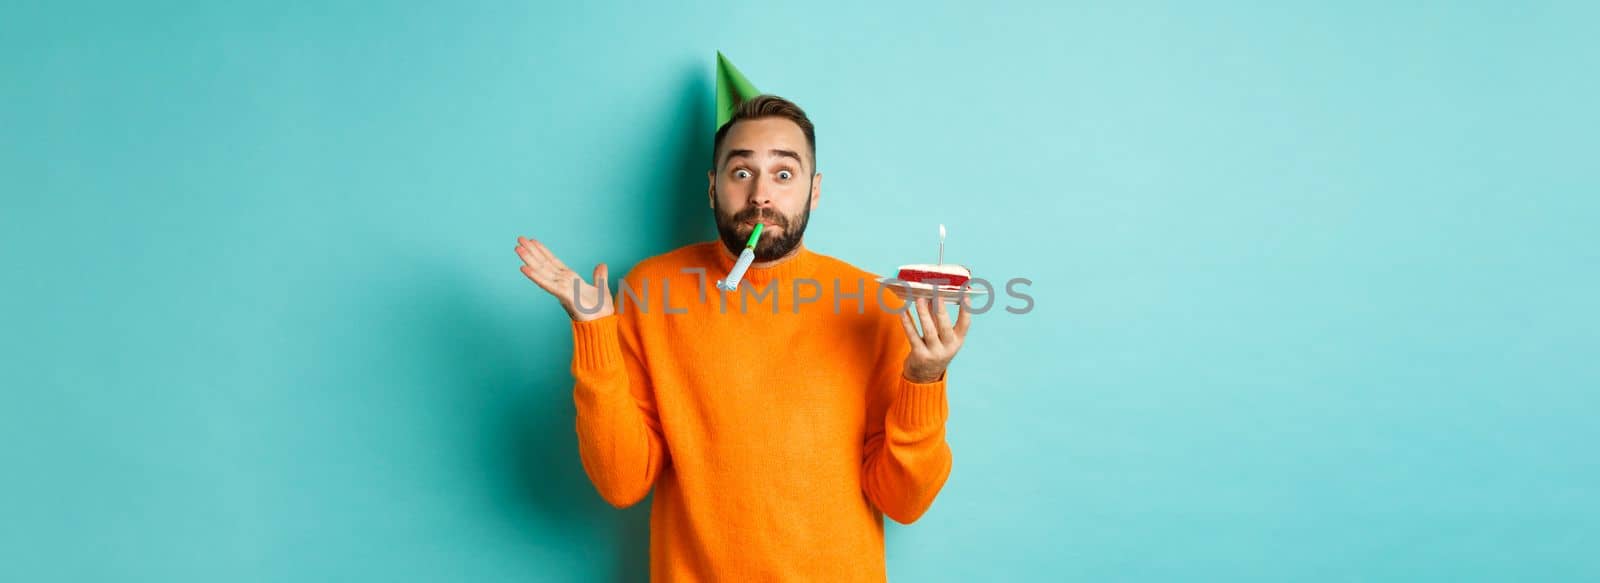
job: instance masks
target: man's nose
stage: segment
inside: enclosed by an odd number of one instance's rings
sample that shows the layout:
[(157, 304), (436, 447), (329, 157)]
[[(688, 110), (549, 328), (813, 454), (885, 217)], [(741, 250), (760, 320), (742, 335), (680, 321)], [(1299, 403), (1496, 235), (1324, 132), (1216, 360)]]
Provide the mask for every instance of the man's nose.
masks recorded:
[(772, 206), (772, 187), (764, 183), (758, 181), (751, 191), (748, 202), (751, 206), (760, 207), (768, 207)]

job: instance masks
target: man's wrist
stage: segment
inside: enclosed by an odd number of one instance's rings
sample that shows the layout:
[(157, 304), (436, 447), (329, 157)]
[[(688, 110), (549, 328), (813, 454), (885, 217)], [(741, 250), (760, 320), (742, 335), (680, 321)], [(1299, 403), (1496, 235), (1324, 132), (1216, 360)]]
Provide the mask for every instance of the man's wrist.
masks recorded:
[(925, 384), (937, 382), (944, 379), (946, 371), (941, 370), (936, 373), (923, 372), (913, 371), (909, 369), (902, 370), (902, 378), (909, 382), (916, 384)]
[(565, 310), (571, 319), (576, 322), (587, 322), (597, 320), (614, 315), (614, 310), (606, 306), (599, 307), (586, 311), (573, 307), (564, 305)]

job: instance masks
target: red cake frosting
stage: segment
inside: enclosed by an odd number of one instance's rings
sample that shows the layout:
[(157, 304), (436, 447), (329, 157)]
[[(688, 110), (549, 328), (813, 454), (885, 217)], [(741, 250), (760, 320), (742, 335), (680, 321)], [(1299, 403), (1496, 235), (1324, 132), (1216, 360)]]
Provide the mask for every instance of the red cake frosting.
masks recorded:
[(970, 279), (971, 271), (965, 267), (953, 264), (914, 264), (900, 266), (897, 278), (904, 281), (955, 287), (961, 285)]

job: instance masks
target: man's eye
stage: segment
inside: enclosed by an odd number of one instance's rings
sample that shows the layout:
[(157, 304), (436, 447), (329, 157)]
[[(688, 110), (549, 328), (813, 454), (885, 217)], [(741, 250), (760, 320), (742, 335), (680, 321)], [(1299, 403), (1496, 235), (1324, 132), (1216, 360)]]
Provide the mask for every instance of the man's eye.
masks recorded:
[(750, 176), (750, 172), (743, 169), (734, 171), (734, 175), (739, 178), (747, 178)]
[(783, 170), (778, 172), (778, 177), (782, 180), (787, 180), (791, 178), (791, 174), (788, 170)]

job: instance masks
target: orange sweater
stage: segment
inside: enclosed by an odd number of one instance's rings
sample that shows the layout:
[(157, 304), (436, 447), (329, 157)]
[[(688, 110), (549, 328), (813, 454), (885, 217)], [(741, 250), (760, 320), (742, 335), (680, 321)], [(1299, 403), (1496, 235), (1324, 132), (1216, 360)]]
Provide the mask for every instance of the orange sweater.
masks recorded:
[[(636, 503), (655, 488), (650, 518), (652, 581), (886, 581), (882, 514), (902, 523), (911, 523), (927, 510), (951, 471), (952, 456), (945, 438), (947, 376), (931, 383), (913, 383), (900, 375), (909, 346), (895, 312), (904, 303), (874, 281), (874, 276), (840, 260), (805, 249), (775, 265), (747, 271), (741, 291), (722, 292), (713, 285), (731, 269), (735, 258), (715, 239), (642, 260), (618, 283), (616, 315), (573, 324), (576, 427), (582, 464), (601, 496), (619, 509)], [(639, 302), (621, 290), (623, 283), (638, 294)]]

